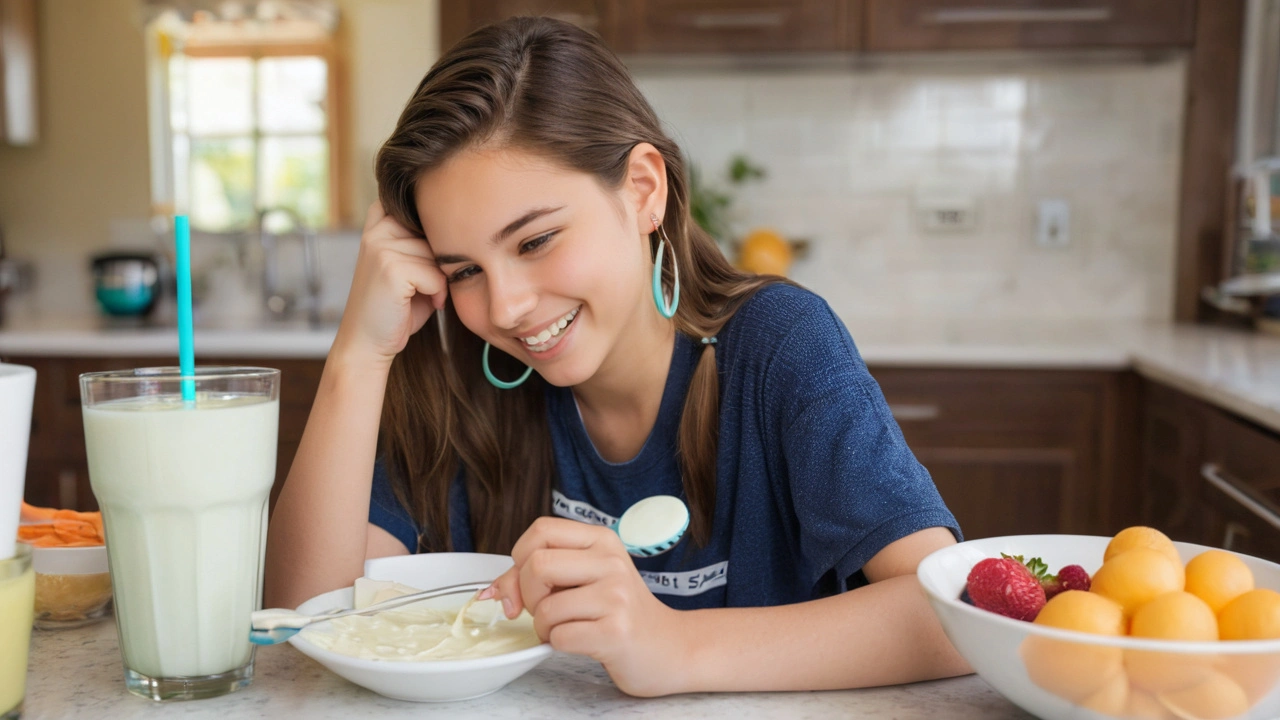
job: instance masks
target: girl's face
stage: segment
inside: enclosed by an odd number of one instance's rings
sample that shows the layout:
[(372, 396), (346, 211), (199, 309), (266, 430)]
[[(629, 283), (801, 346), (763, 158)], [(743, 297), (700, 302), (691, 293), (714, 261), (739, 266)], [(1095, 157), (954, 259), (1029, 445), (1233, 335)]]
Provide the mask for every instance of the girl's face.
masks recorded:
[(445, 277), (458, 319), (477, 336), (533, 368), (554, 386), (573, 386), (590, 379), (628, 332), (649, 332), (655, 312), (648, 283), (652, 266), (648, 251), (649, 213), (665, 205), (665, 182), (658, 193), (646, 183), (644, 168), (630, 173), (621, 190), (604, 189), (593, 176), (564, 168), (537, 156), (519, 150), (463, 150), (417, 183), (416, 204), (426, 237)]

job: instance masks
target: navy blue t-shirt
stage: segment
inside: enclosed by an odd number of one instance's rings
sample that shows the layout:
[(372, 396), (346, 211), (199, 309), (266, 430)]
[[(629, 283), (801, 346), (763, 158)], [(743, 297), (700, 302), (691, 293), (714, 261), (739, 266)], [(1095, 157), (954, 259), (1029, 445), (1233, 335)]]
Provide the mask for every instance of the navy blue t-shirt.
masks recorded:
[[(919, 530), (940, 525), (962, 536), (927, 472), (910, 452), (879, 388), (867, 370), (846, 328), (822, 299), (805, 289), (779, 284), (760, 289), (719, 332), (716, 347), (721, 402), (715, 507), (710, 542), (698, 548), (688, 536), (665, 555), (634, 560), (651, 591), (676, 609), (781, 605), (804, 601), (837, 591), (887, 544)], [(588, 437), (571, 390), (548, 385), (547, 408), (557, 476), (553, 482), (551, 514), (606, 526), (637, 501), (659, 493), (684, 497), (676, 451), (679, 421), (687, 388), (702, 348), (699, 342), (678, 333), (657, 421), (639, 454), (625, 463), (610, 463), (601, 457)], [(393, 495), (381, 463), (375, 468), (370, 520), (416, 550), (419, 529)], [(465, 491), (459, 478), (452, 488), (450, 514), (454, 549), (465, 552), (473, 549)]]

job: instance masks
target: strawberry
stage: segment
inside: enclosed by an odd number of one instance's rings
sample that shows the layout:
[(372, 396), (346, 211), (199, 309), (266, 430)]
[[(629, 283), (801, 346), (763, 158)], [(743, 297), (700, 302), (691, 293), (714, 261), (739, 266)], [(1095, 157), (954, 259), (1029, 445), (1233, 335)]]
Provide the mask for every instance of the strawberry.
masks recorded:
[(1024, 564), (1033, 576), (1037, 578), (1044, 589), (1046, 594), (1046, 599), (1051, 599), (1058, 594), (1066, 590), (1077, 590), (1088, 591), (1091, 585), (1091, 579), (1088, 573), (1079, 565), (1069, 565), (1062, 568), (1057, 575), (1049, 574), (1047, 564), (1037, 557), (1025, 561), (1022, 555), (1010, 556), (1002, 554), (1002, 557), (1012, 559)]
[(1082, 566), (1072, 564), (1064, 567), (1060, 569), (1057, 575), (1058, 584), (1061, 585), (1063, 590), (1074, 590), (1089, 591), (1091, 587), (1091, 579), (1089, 574)]
[(990, 558), (982, 560), (971, 569), (967, 579), (967, 591), (974, 604), (980, 608), (1015, 619), (1032, 621), (1046, 602), (1045, 592), (1039, 581), (1023, 563), (1016, 559), (1006, 556), (999, 558)]

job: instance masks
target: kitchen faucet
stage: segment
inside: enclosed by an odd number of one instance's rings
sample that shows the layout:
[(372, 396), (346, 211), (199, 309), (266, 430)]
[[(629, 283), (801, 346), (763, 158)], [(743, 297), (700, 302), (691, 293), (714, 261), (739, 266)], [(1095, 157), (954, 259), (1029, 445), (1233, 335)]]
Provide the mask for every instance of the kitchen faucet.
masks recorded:
[[(293, 237), (301, 241), (303, 248), (303, 257), (307, 296), (307, 313), (309, 321), (314, 324), (319, 323), (321, 285), (317, 239), (314, 231), (307, 227), (300, 215), (292, 208), (280, 206), (261, 209), (257, 214), (257, 227), (259, 240), (263, 250), (263, 293), (267, 309), (277, 318), (285, 316), (294, 303), (293, 295), (284, 293), (279, 287), (279, 266), (278, 243), (281, 238)], [(266, 217), (276, 213), (282, 213), (290, 217), (293, 223), (292, 233), (278, 235), (266, 230)]]

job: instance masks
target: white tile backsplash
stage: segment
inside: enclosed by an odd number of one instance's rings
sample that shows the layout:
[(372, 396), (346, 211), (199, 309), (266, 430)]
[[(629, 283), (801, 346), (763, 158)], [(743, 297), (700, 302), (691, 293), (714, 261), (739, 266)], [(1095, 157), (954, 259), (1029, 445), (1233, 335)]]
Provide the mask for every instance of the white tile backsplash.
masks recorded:
[[(684, 71), (636, 69), (635, 79), (673, 135), (710, 181), (725, 187), (724, 171), (732, 155), (742, 152), (769, 171), (766, 179), (737, 189), (733, 215), (735, 231), (771, 225), (790, 237), (811, 239), (811, 253), (792, 267), (792, 277), (824, 295), (840, 312), (871, 317), (1002, 317), (1170, 319), (1173, 311), (1173, 279), (1186, 61), (1180, 55), (1156, 60), (1120, 57), (1074, 61), (1031, 54), (959, 63), (885, 59), (861, 69), (708, 68)], [(928, 232), (915, 219), (918, 198), (932, 192), (972, 198), (979, 220), (971, 232)], [(1066, 199), (1071, 209), (1071, 246), (1044, 249), (1034, 244), (1035, 205), (1043, 198)]]

